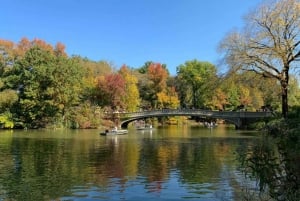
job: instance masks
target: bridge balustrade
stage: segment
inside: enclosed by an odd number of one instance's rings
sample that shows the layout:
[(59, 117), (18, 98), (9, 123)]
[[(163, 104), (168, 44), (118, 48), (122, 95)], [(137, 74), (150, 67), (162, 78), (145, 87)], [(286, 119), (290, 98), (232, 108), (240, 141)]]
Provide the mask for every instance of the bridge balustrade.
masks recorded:
[(210, 116), (214, 118), (232, 117), (241, 118), (252, 118), (265, 117), (269, 117), (273, 115), (271, 112), (257, 112), (237, 111), (214, 111), (210, 110), (194, 109), (164, 109), (160, 110), (142, 111), (141, 111), (126, 113), (120, 113), (119, 112), (120, 116), (129, 118), (133, 117), (146, 116), (152, 116), (159, 115), (157, 116), (168, 115), (174, 115), (172, 116), (180, 115), (184, 115), (189, 116), (187, 115), (194, 116), (205, 116), (209, 117)]

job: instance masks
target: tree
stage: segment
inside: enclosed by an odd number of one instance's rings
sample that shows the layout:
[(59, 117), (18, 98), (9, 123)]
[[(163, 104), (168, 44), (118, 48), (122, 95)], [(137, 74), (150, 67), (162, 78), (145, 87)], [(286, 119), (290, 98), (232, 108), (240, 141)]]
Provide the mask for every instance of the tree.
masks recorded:
[(18, 97), (17, 92), (11, 89), (3, 89), (4, 85), (4, 84), (0, 77), (0, 115), (3, 112), (8, 110), (18, 99)]
[[(185, 64), (181, 65), (177, 68), (177, 72), (178, 78), (177, 78), (184, 90), (179, 90), (182, 94), (180, 95), (181, 103), (190, 105), (190, 101), (192, 107), (197, 108), (206, 107), (204, 106), (208, 105), (212, 95), (211, 90), (212, 92), (216, 79), (216, 69), (214, 65), (208, 62), (202, 62), (195, 60), (185, 62)], [(186, 99), (190, 93), (192, 96), (192, 101)], [(188, 103), (185, 102), (188, 101)]]
[(155, 90), (157, 93), (163, 91), (166, 87), (167, 83), (166, 83), (168, 75), (168, 71), (164, 68), (162, 64), (158, 63), (151, 63), (148, 69), (148, 76), (150, 80), (151, 80), (153, 84), (152, 86)]
[(158, 99), (157, 94), (165, 90), (166, 90), (167, 84), (168, 72), (165, 67), (165, 65), (159, 63), (147, 62), (143, 68), (139, 69), (138, 68), (139, 73), (138, 78), (138, 83), (139, 93), (141, 97), (142, 101), (141, 106), (145, 109), (155, 108), (157, 107)]
[(14, 59), (14, 43), (10, 41), (0, 39), (0, 77), (4, 76), (3, 75), (9, 68), (13, 63)]
[(289, 73), (297, 68), (296, 63), (300, 58), (300, 3), (296, 0), (280, 0), (267, 4), (263, 4), (247, 16), (244, 30), (230, 33), (220, 44), (220, 48), (225, 54), (225, 60), (234, 70), (243, 70), (252, 71), (266, 78), (273, 78), (280, 82), (281, 90), (281, 99), (282, 116), (286, 119), (288, 112), (288, 99)]
[(123, 101), (124, 100), (125, 92), (125, 81), (123, 77), (119, 74), (115, 73), (113, 73), (103, 76), (99, 76), (97, 80), (98, 97), (100, 105), (103, 106), (109, 106), (113, 109), (124, 108), (125, 104)]
[(110, 64), (104, 61), (95, 62), (86, 58), (83, 58), (79, 56), (74, 56), (73, 58), (79, 65), (84, 71), (84, 76), (81, 78), (83, 83), (82, 87), (83, 89), (82, 99), (92, 103), (93, 104), (99, 104), (99, 101), (97, 97), (98, 91), (97, 83), (97, 79), (102, 76), (112, 73), (113, 69), (110, 65)]
[(162, 91), (162, 92), (157, 93), (158, 102), (158, 106), (161, 108), (165, 108), (174, 109), (178, 108), (180, 104), (177, 93), (175, 90), (175, 87), (168, 87), (167, 89)]
[(53, 51), (48, 50), (49, 46), (45, 44), (46, 50), (38, 46), (34, 46), (25, 53), (24, 57), (16, 61), (11, 70), (7, 74), (5, 78), (5, 85), (18, 92), (18, 101), (14, 106), (14, 112), (19, 117), (21, 122), (25, 123), (29, 127), (44, 127), (48, 124), (54, 122), (57, 117), (63, 120), (66, 111), (75, 104), (78, 104), (80, 91), (82, 72), (74, 61), (63, 56), (55, 56)]
[(226, 82), (226, 89), (224, 89), (226, 94), (227, 94), (227, 100), (226, 109), (234, 110), (240, 105), (241, 105), (240, 101), (239, 90), (237, 84), (231, 80), (229, 80), (227, 84)]
[(7, 85), (12, 86), (15, 90), (19, 91), (19, 100), (15, 108), (15, 113), (17, 113), (23, 123), (24, 123), (29, 127), (44, 127), (47, 123), (49, 117), (53, 117), (58, 110), (59, 109), (52, 106), (51, 102), (51, 98), (45, 93), (49, 85), (51, 87), (51, 79), (48, 79), (51, 77), (53, 70), (53, 63), (54, 59), (52, 55), (47, 51), (43, 50), (36, 46), (27, 51), (24, 57), (16, 62), (13, 67), (8, 76), (6, 77), (7, 81)]
[(125, 82), (125, 94), (124, 99), (125, 107), (127, 111), (132, 112), (136, 111), (140, 103), (139, 93), (137, 85), (138, 81), (136, 77), (136, 76), (133, 75), (131, 71), (127, 66), (123, 65), (119, 71), (122, 77), (124, 78)]
[(297, 81), (296, 77), (292, 76), (290, 77), (289, 92), (289, 105), (292, 106), (299, 106), (300, 104), (300, 89), (299, 85), (300, 86), (298, 81)]
[(212, 99), (210, 103), (210, 108), (212, 109), (216, 109), (221, 110), (221, 111), (225, 109), (225, 107), (228, 103), (226, 94), (223, 92), (221, 88), (217, 88), (214, 93)]
[[(138, 72), (142, 74), (146, 74), (147, 73), (150, 66), (156, 63), (152, 61), (147, 61), (143, 66), (137, 69)], [(163, 68), (169, 73), (167, 69), (167, 68), (166, 64), (161, 64), (162, 69)]]
[(10, 109), (13, 105), (13, 104), (17, 102), (18, 98), (17, 92), (11, 89), (4, 89), (3, 91), (4, 84), (0, 77), (0, 128), (13, 128), (14, 125), (12, 115), (10, 111)]

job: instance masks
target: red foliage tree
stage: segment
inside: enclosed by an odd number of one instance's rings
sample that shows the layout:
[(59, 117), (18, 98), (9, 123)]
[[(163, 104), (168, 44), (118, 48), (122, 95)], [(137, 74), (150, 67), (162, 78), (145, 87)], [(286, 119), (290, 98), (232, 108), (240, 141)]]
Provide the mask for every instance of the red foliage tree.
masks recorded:
[(100, 92), (99, 94), (100, 94), (99, 98), (103, 100), (99, 101), (101, 102), (105, 105), (109, 105), (110, 106), (114, 109), (118, 108), (122, 108), (124, 104), (122, 101), (122, 98), (125, 94), (125, 81), (123, 77), (119, 74), (113, 73), (114, 74), (109, 74), (103, 77), (99, 77), (97, 85)]

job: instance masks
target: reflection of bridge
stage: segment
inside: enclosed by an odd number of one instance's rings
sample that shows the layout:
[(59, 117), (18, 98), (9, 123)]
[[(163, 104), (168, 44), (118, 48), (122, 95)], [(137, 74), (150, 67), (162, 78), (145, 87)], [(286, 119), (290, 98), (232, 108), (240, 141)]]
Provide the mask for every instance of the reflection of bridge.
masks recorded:
[(244, 128), (250, 123), (268, 118), (273, 116), (273, 112), (262, 112), (232, 111), (215, 111), (195, 109), (164, 109), (162, 110), (144, 111), (140, 112), (126, 113), (114, 113), (115, 118), (120, 119), (122, 128), (127, 128), (128, 124), (133, 121), (141, 119), (156, 117), (171, 116), (189, 116), (202, 118), (207, 119), (211, 118), (216, 119), (222, 119), (235, 124), (236, 128)]

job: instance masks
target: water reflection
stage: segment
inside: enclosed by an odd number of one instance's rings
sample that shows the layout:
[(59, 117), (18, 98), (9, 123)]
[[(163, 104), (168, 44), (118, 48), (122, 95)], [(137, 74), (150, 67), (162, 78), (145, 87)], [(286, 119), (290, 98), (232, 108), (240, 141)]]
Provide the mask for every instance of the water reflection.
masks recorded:
[(300, 194), (300, 166), (299, 162), (300, 156), (299, 140), (300, 138), (298, 133), (293, 133), (275, 139), (269, 136), (264, 136), (262, 141), (246, 151), (242, 152), (239, 159), (244, 172), (249, 176), (256, 179), (259, 185), (260, 195), (264, 195), (264, 199), (285, 200), (293, 201), (299, 200)]
[(215, 130), (183, 127), (172, 127), (170, 128), (159, 128), (150, 133), (141, 133), (134, 131), (125, 136), (118, 136), (100, 137), (96, 131), (38, 131), (6, 133), (0, 134), (0, 194), (0, 200), (89, 200), (93, 199), (98, 200), (181, 200), (241, 200), (242, 194), (241, 188), (247, 182), (242, 172), (236, 170), (239, 165), (236, 159), (239, 154), (248, 153), (249, 149), (260, 142), (260, 138), (247, 137), (235, 132), (234, 130), (216, 129)]

